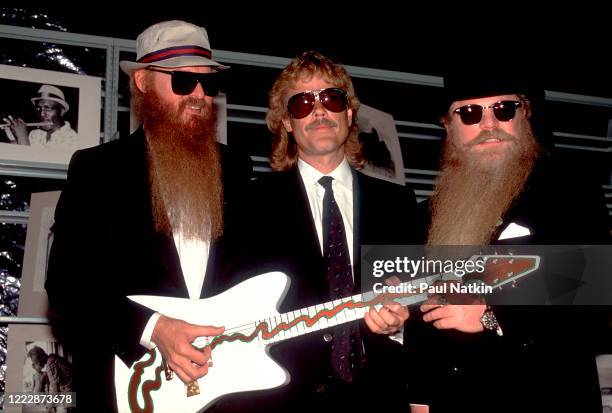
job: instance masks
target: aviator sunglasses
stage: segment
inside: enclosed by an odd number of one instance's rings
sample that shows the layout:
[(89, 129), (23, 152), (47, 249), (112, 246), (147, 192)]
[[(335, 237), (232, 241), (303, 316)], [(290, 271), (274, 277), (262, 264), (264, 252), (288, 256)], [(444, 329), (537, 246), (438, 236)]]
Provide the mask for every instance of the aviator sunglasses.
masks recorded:
[(177, 95), (188, 95), (192, 93), (200, 82), (206, 96), (213, 97), (217, 96), (219, 92), (220, 80), (219, 73), (214, 72), (210, 73), (196, 73), (184, 71), (168, 71), (156, 69), (157, 68), (147, 67), (147, 70), (171, 75), (171, 84), (173, 92)]
[(472, 125), (480, 123), (485, 109), (492, 108), (495, 116), (499, 121), (506, 122), (512, 120), (516, 113), (516, 109), (522, 105), (520, 101), (504, 100), (505, 101), (500, 101), (487, 106), (483, 106), (475, 104), (471, 104), (465, 105), (453, 110), (453, 113), (458, 114), (465, 125)]
[(340, 113), (348, 108), (348, 102), (347, 93), (343, 89), (337, 88), (326, 88), (317, 90), (303, 92), (294, 95), (288, 100), (287, 109), (291, 117), (295, 119), (300, 119), (305, 117), (311, 113), (315, 106), (315, 101), (318, 100), (324, 107), (332, 112)]

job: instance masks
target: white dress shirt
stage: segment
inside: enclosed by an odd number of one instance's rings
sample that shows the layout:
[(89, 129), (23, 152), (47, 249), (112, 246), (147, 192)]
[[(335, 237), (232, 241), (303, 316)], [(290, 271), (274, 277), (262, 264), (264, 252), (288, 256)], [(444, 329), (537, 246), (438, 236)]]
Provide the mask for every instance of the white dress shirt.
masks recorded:
[(342, 162), (330, 174), (323, 174), (312, 166), (301, 159), (298, 159), (298, 169), (304, 183), (317, 233), (321, 250), (321, 254), (323, 254), (323, 232), (322, 223), (324, 187), (318, 183), (319, 179), (325, 175), (333, 177), (332, 186), (334, 197), (342, 216), (351, 263), (351, 270), (354, 264), (353, 249), (353, 177), (351, 169), (345, 157)]

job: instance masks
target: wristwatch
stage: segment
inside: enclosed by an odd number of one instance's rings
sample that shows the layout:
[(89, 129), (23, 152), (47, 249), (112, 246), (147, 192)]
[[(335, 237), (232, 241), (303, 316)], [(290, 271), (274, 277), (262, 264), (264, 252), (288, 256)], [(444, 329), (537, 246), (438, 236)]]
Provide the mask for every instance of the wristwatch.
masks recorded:
[(498, 336), (503, 336), (503, 332), (493, 312), (488, 305), (480, 319), (481, 323), (486, 330), (495, 331)]

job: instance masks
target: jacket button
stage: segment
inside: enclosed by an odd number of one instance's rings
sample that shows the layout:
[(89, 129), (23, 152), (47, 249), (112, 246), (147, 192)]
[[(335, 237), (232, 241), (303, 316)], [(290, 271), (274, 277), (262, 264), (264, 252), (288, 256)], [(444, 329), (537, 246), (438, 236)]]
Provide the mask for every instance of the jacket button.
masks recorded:
[(323, 340), (326, 342), (330, 342), (334, 339), (333, 338), (332, 334), (328, 333), (325, 333), (323, 336)]

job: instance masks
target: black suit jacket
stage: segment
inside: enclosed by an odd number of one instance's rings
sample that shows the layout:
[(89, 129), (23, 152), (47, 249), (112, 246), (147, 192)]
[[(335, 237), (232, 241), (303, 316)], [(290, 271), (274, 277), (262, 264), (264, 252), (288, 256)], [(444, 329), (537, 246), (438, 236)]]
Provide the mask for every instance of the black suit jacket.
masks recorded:
[[(486, 412), (495, 411), (572, 411), (591, 412), (602, 411), (595, 362), (595, 347), (599, 347), (607, 332), (609, 310), (601, 307), (503, 305), (492, 308), (505, 334), (501, 338), (492, 332), (471, 334), (450, 330), (436, 330), (429, 324), (421, 322), (421, 314), (414, 314), (405, 326), (406, 365), (411, 366), (416, 374), (408, 376), (414, 402), (430, 404), (432, 413), (462, 411)], [(530, 235), (491, 242), (506, 245), (573, 245), (606, 244), (610, 242), (603, 196), (592, 180), (580, 179), (550, 158), (544, 158), (537, 163), (523, 191), (506, 214), (495, 235), (496, 240), (511, 222), (529, 228)], [(519, 282), (516, 290), (502, 292), (510, 303), (517, 303), (525, 296), (540, 290), (544, 274), (539, 272)], [(429, 214), (428, 202), (418, 205), (423, 213)], [(572, 262), (581, 263), (578, 255)]]
[[(152, 311), (127, 299), (128, 295), (143, 294), (179, 297), (188, 297), (179, 259), (172, 236), (155, 232), (152, 215), (144, 131), (139, 130), (131, 136), (92, 148), (76, 152), (70, 163), (67, 181), (56, 210), (53, 241), (46, 284), (50, 305), (57, 318), (54, 324), (57, 333), (73, 351), (78, 401), (81, 411), (114, 411), (114, 387), (112, 379), (112, 364), (114, 355), (118, 355), (128, 366), (142, 356), (146, 350), (138, 342)], [(224, 219), (232, 220), (232, 205), (236, 204), (250, 178), (250, 159), (237, 156), (221, 145), (225, 205)], [(220, 239), (211, 245), (202, 296), (214, 294), (222, 289), (219, 267), (224, 240)]]
[[(330, 301), (326, 277), (326, 269), (303, 181), (297, 168), (286, 171), (272, 173), (254, 182), (251, 189), (251, 201), (243, 215), (242, 231), (236, 231), (245, 247), (240, 256), (250, 257), (237, 277), (242, 278), (271, 271), (282, 271), (291, 278), (291, 286), (279, 310), (284, 312)], [(333, 373), (330, 362), (332, 341), (325, 341), (324, 334), (334, 332), (328, 329), (273, 345), (269, 353), (290, 372), (291, 382), (286, 386), (276, 390), (257, 392), (241, 397), (231, 397), (217, 404), (218, 411), (285, 411), (314, 408), (355, 407), (361, 412), (366, 401), (366, 393), (358, 394), (358, 389), (371, 388), (368, 398), (376, 391), (373, 386), (398, 389), (393, 397), (384, 399), (383, 403), (391, 401), (390, 408), (406, 402), (401, 381), (392, 377), (400, 354), (400, 345), (387, 337), (370, 333), (363, 324), (362, 332), (368, 363), (367, 373), (359, 377), (363, 384), (349, 391), (351, 401), (346, 394), (338, 394), (330, 377)], [(417, 228), (423, 224), (417, 222), (415, 198), (412, 190), (354, 172), (353, 184), (354, 232), (354, 274), (357, 287), (360, 282), (360, 246), (371, 244), (410, 244), (418, 242)]]

